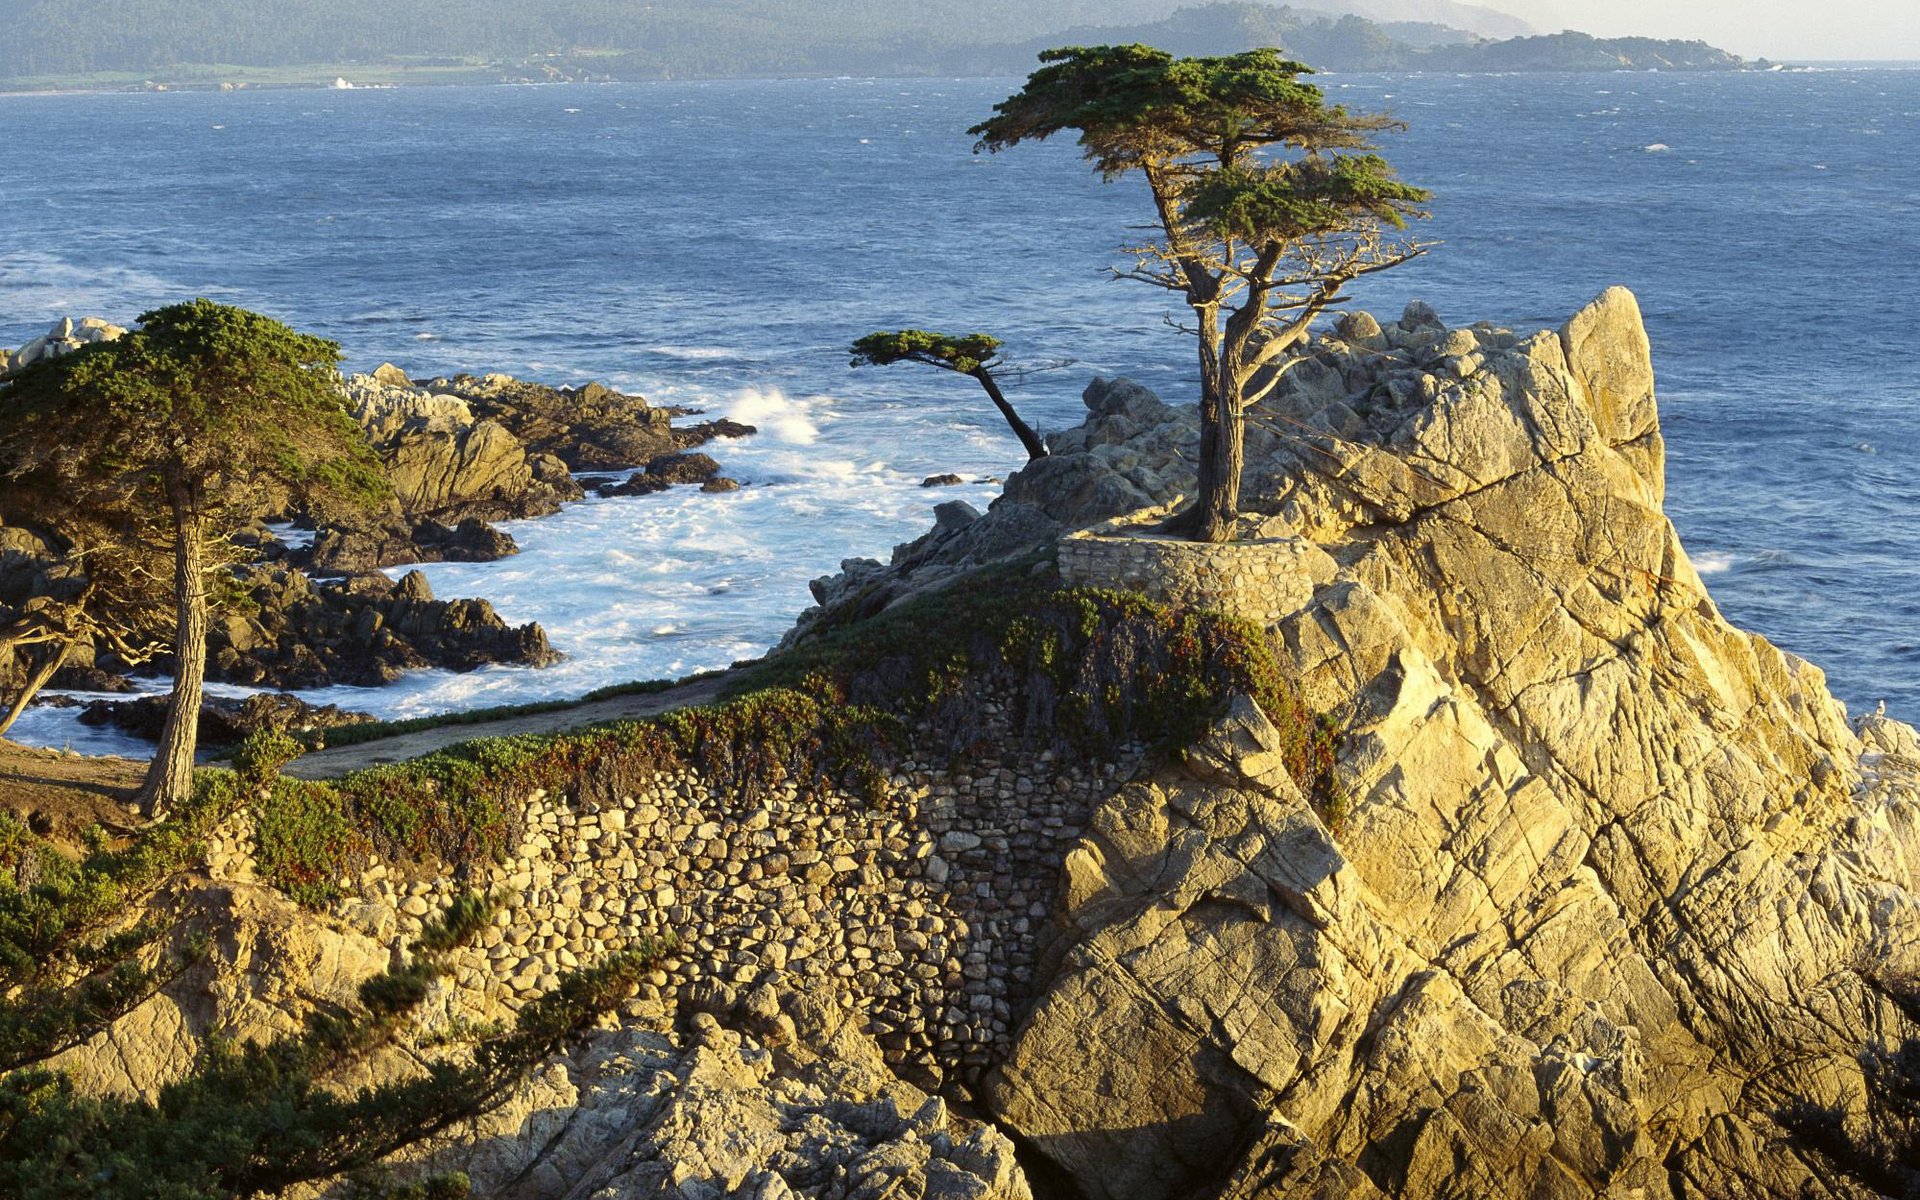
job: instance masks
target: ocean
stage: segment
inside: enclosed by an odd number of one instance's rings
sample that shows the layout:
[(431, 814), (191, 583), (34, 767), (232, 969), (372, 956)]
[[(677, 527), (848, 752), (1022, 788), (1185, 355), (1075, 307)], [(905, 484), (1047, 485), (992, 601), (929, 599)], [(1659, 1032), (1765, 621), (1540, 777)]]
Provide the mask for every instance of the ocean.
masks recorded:
[[(759, 425), (758, 437), (708, 448), (744, 490), (585, 501), (545, 520), (508, 525), (524, 551), (505, 562), (424, 567), (439, 596), (486, 595), (511, 621), (539, 620), (568, 660), (549, 669), (419, 674), (385, 690), (332, 689), (309, 697), (391, 716), (577, 695), (607, 683), (679, 675), (763, 653), (809, 602), (807, 580), (918, 535), (941, 499), (988, 503), (1021, 451), (970, 381), (910, 367), (849, 370), (845, 346), (865, 331), (908, 325), (995, 333), (1018, 361), (1058, 366), (1026, 376), (1012, 396), (1042, 430), (1078, 422), (1080, 389), (1093, 374), (1125, 374), (1174, 399), (1193, 393), (1192, 348), (1170, 327), (1166, 295), (1107, 275), (1148, 213), (1138, 184), (1099, 182), (1067, 143), (976, 157), (964, 132), (1019, 80), (838, 80), (0, 97), (0, 134), (16, 163), (0, 180), (0, 344), (19, 345), (67, 314), (129, 322), (147, 308), (198, 294), (246, 306), (340, 341), (355, 369), (391, 360), (417, 376), (498, 370), (559, 384), (591, 380)], [(1393, 112), (1410, 126), (1382, 143), (1407, 178), (1433, 189), (1432, 255), (1356, 288), (1356, 304), (1388, 318), (1419, 297), (1450, 323), (1554, 327), (1610, 283), (1634, 288), (1649, 319), (1669, 454), (1669, 513), (1728, 618), (1819, 664), (1847, 704), (1920, 719), (1920, 377), (1914, 344), (1920, 261), (1911, 232), (1920, 180), (1920, 70), (1826, 70), (1763, 74), (1325, 75), (1320, 82), (1339, 103)], [(93, 750), (134, 748), (43, 708), (15, 727), (22, 739)], [(970, 483), (926, 491), (922, 478), (948, 471)]]

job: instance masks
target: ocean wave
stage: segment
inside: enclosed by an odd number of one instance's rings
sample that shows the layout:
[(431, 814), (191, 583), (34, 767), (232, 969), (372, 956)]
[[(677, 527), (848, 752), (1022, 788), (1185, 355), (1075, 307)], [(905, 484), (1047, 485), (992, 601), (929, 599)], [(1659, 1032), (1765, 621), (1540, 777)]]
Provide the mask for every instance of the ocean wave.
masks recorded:
[(726, 416), (731, 419), (756, 426), (764, 437), (791, 445), (812, 445), (820, 439), (820, 429), (813, 419), (812, 410), (817, 407), (818, 400), (798, 400), (790, 398), (778, 389), (749, 388), (740, 392), (726, 408)]

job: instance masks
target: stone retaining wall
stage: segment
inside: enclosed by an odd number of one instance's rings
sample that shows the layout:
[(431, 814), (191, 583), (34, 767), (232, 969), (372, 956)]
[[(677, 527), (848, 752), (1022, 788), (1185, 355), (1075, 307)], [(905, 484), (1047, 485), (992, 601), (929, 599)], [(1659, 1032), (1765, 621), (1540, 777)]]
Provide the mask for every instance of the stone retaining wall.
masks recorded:
[[(459, 890), (487, 885), (508, 899), (476, 946), (460, 951), (441, 1015), (471, 1021), (496, 1020), (558, 982), (559, 973), (642, 938), (676, 936), (680, 946), (643, 989), (643, 1000), (725, 1009), (760, 985), (838, 992), (863, 1018), (891, 1064), (909, 1079), (939, 1088), (969, 1082), (1004, 1054), (1030, 984), (1037, 943), (1057, 893), (1061, 863), (1095, 804), (1132, 773), (1140, 754), (1134, 749), (1111, 763), (1066, 767), (1043, 754), (1025, 766), (978, 755), (960, 772), (909, 761), (894, 775), (884, 807), (841, 793), (803, 794), (792, 786), (755, 805), (718, 793), (689, 769), (663, 773), (617, 806), (579, 812), (566, 796), (537, 792), (526, 801), (524, 840), (486, 880), (407, 882), (379, 864), (365, 872), (331, 915), (384, 944), (400, 947)], [(239, 879), (250, 871), (245, 835), (228, 833), (209, 854), (217, 874)]]
[(1305, 559), (1315, 551), (1304, 539), (1288, 537), (1214, 544), (1185, 541), (1122, 525), (1110, 524), (1063, 537), (1058, 546), (1058, 568), (1066, 585), (1133, 590), (1172, 606), (1217, 610), (1265, 625), (1273, 624), (1305, 604), (1313, 592)]

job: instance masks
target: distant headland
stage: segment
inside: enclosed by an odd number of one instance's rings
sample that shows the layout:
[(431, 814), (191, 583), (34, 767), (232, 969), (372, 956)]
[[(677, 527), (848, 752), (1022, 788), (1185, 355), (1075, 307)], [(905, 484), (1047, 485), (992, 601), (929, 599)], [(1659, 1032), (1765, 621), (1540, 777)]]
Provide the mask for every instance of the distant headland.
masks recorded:
[[(989, 76), (1022, 74), (1045, 45), (1143, 42), (1186, 54), (1220, 54), (1273, 45), (1321, 70), (1482, 72), (1778, 70), (1776, 63), (1748, 60), (1700, 41), (1595, 37), (1575, 31), (1542, 34), (1494, 10), (1436, 0), (1382, 7), (1367, 0), (1328, 0), (1343, 12), (1242, 1), (1180, 6), (1178, 0), (1070, 1), (1040, 11), (1005, 0), (945, 1), (912, 12), (879, 4), (781, 0), (723, 19), (709, 6), (678, 0), (642, 6), (605, 1), (561, 6), (485, 0), (469, 5), (426, 0), (394, 5), (287, 3), (268, 11), (233, 0), (214, 0), (186, 11), (151, 0), (108, 6), (104, 0), (28, 0), (0, 45), (0, 91), (127, 90), (224, 90), (290, 87), (350, 88), (442, 84), (601, 82), (707, 78), (875, 76)], [(1409, 12), (1427, 19), (1384, 19)]]

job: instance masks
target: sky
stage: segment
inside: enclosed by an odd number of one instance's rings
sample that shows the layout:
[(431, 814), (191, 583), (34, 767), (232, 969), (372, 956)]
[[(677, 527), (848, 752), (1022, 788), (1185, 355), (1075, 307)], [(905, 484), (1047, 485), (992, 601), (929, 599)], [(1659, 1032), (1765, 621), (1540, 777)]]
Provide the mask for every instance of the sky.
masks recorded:
[(1546, 33), (1571, 28), (1601, 36), (1640, 35), (1702, 39), (1749, 58), (1766, 57), (1782, 61), (1830, 59), (1920, 59), (1920, 0), (1584, 0), (1480, 0), (1487, 5), (1525, 19)]

